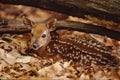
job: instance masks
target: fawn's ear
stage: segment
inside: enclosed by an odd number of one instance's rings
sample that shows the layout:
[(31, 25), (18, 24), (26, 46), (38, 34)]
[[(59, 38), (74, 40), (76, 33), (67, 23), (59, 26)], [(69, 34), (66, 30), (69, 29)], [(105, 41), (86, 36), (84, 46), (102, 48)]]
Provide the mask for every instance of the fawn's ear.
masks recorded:
[(23, 16), (23, 22), (24, 24), (30, 26), (28, 27), (32, 27), (34, 24), (34, 22), (33, 22), (29, 19), (27, 17)]
[(55, 24), (57, 20), (58, 19), (51, 19), (53, 20), (49, 20), (47, 23), (47, 28), (51, 31), (53, 31), (55, 28)]

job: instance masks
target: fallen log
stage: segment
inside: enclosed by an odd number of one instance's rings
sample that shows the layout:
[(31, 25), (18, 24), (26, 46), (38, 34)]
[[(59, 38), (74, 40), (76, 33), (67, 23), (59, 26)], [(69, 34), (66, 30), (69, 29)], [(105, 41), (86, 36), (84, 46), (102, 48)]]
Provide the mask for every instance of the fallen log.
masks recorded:
[[(53, 29), (54, 31), (64, 29), (69, 30), (73, 30), (83, 32), (97, 34), (104, 36), (105, 36), (118, 40), (120, 40), (120, 32), (112, 30), (106, 29), (105, 27), (92, 25), (93, 24), (88, 24), (79, 22), (69, 21), (57, 21), (55, 24), (55, 28)], [(27, 26), (22, 23), (24, 22), (20, 22), (15, 20), (8, 20), (2, 19), (4, 20), (0, 20), (0, 34), (8, 33), (9, 34), (20, 34), (29, 33), (31, 32), (31, 28), (30, 28)]]
[(118, 31), (111, 30), (106, 28), (102, 26), (98, 26), (90, 24), (83, 23), (79, 22), (69, 21), (57, 21), (55, 25), (56, 29), (54, 30), (59, 30), (63, 29), (72, 30), (83, 32), (97, 34), (104, 36), (105, 36), (118, 40), (120, 40), (120, 32)]
[(30, 33), (31, 31), (31, 29), (25, 26), (22, 22), (15, 20), (14, 20), (0, 19), (0, 34), (6, 34), (4, 33), (13, 34), (19, 34)]
[(88, 15), (93, 16), (98, 18), (107, 20), (112, 21), (118, 22), (119, 24), (120, 20), (120, 1), (118, 0), (0, 0), (0, 3), (9, 4), (13, 4), (24, 5), (40, 8), (49, 10), (58, 12), (70, 15), (79, 17), (83, 17), (83, 18), (87, 16), (85, 15)]

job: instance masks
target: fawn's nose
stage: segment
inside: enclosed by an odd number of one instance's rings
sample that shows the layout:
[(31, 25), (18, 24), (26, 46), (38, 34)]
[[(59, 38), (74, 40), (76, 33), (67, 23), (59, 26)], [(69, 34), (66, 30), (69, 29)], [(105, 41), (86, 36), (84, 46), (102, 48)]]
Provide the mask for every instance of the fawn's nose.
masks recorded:
[(39, 48), (38, 47), (38, 44), (37, 43), (33, 43), (32, 47), (35, 49)]

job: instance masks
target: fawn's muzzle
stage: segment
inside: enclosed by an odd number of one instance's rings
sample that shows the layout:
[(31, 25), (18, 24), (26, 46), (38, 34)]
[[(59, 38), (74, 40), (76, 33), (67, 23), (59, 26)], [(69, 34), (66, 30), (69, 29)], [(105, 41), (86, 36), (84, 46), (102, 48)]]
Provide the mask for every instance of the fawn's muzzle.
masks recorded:
[(37, 50), (39, 47), (39, 46), (35, 41), (32, 45), (33, 49)]

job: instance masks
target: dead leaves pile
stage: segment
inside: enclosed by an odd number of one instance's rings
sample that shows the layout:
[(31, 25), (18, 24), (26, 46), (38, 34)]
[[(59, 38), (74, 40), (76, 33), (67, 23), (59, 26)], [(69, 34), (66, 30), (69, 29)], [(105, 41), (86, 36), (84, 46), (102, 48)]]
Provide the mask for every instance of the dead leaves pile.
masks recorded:
[[(104, 69), (96, 66), (95, 68), (83, 68), (83, 66), (81, 66), (77, 67), (71, 64), (71, 61), (68, 62), (63, 60), (55, 61), (54, 62), (52, 58), (47, 60), (48, 59), (42, 59), (27, 55), (24, 55), (20, 53), (25, 53), (25, 51), (27, 48), (27, 40), (25, 35), (6, 35), (3, 36), (12, 39), (8, 41), (7, 41), (3, 39), (0, 40), (0, 75), (0, 79), (63, 79), (67, 80), (71, 79), (88, 80), (97, 80), (110, 79), (114, 79), (119, 80), (120, 76), (120, 70), (113, 70), (109, 71), (108, 69)], [(114, 40), (112, 41), (111, 39), (105, 38), (108, 40), (104, 41), (106, 45), (111, 46), (113, 46), (114, 50), (113, 51), (115, 50), (116, 42), (114, 45)], [(102, 39), (101, 37), (100, 39), (98, 37), (96, 38), (97, 35), (91, 35), (92, 37), (97, 39), (101, 41), (104, 40), (104, 38)], [(80, 32), (73, 32), (74, 35), (76, 35)], [(81, 35), (86, 35), (85, 33), (81, 33)], [(117, 45), (118, 46), (120, 46), (119, 41)], [(114, 54), (118, 55), (117, 53)]]

